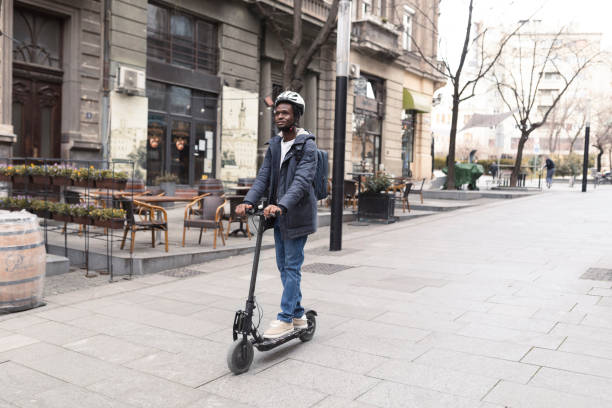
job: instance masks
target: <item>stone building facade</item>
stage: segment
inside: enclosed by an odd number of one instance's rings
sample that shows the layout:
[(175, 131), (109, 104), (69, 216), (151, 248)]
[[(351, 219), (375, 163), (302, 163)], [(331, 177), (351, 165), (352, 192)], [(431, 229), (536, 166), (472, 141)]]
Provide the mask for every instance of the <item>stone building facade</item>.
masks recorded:
[[(0, 87), (0, 156), (58, 157), (76, 159), (129, 159), (136, 162), (136, 176), (151, 185), (157, 176), (176, 174), (180, 184), (193, 185), (204, 176), (232, 182), (241, 177), (253, 177), (273, 129), (271, 101), (282, 89), (283, 50), (276, 34), (252, 1), (172, 0), (5, 0), (2, 4), (0, 50)], [(354, 0), (351, 61), (353, 68), (349, 90), (346, 171), (385, 169), (396, 176), (430, 177), (431, 171), (431, 137), (428, 114), (434, 89), (441, 84), (410, 48), (411, 35), (428, 54), (435, 55), (436, 37), (416, 23), (425, 18), (437, 19), (437, 0), (394, 1), (390, 0)], [(308, 106), (301, 125), (316, 134), (319, 147), (332, 153), (334, 120), (335, 40), (333, 34), (328, 43), (321, 47), (306, 71), (302, 92)], [(331, 2), (325, 0), (303, 0), (304, 44), (308, 44), (325, 23)], [(261, 0), (262, 5), (282, 21), (291, 21), (293, 0)], [(40, 31), (27, 33), (28, 26), (38, 27)], [(45, 50), (40, 55), (28, 51)]]

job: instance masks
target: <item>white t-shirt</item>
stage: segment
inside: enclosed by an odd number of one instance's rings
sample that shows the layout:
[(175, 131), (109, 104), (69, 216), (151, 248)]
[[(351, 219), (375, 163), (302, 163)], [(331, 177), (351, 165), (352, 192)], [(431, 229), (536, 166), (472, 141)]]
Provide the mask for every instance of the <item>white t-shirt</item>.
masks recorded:
[(281, 150), (280, 163), (280, 167), (282, 167), (282, 164), (286, 155), (295, 141), (295, 138), (291, 140), (286, 142), (283, 139), (281, 142)]

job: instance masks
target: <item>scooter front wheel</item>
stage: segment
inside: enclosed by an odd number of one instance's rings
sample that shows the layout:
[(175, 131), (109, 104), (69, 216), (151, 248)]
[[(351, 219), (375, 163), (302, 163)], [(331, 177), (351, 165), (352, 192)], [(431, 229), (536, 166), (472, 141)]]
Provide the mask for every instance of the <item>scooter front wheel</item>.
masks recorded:
[(228, 350), (227, 359), (228, 368), (235, 374), (240, 374), (248, 371), (253, 360), (254, 354), (253, 346), (247, 338), (242, 337), (234, 341)]
[(308, 325), (308, 329), (301, 335), (299, 337), (302, 342), (306, 342), (311, 340), (313, 337), (315, 333), (316, 329), (316, 314), (312, 312), (308, 312), (306, 315), (307, 317)]

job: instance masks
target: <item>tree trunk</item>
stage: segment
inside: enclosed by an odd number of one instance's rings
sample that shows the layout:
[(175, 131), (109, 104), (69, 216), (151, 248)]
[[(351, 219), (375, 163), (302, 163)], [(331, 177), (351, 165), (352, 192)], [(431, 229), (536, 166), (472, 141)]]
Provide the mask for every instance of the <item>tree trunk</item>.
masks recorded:
[(522, 133), (521, 137), (518, 144), (517, 155), (513, 169), (511, 174), (511, 178), (510, 183), (511, 187), (516, 187), (517, 185), (518, 179), (520, 172), (522, 160), (522, 157), (524, 146), (528, 139), (528, 135)]
[(459, 102), (458, 89), (456, 85), (453, 99), (452, 114), (451, 127), (449, 137), (449, 147), (447, 163), (447, 181), (446, 185), (448, 190), (453, 190), (456, 188), (455, 183), (454, 170), (456, 142), (456, 138), (458, 117)]
[(601, 172), (601, 160), (604, 153), (604, 149), (603, 148), (599, 146), (595, 146), (599, 151), (599, 153), (597, 155), (597, 172)]

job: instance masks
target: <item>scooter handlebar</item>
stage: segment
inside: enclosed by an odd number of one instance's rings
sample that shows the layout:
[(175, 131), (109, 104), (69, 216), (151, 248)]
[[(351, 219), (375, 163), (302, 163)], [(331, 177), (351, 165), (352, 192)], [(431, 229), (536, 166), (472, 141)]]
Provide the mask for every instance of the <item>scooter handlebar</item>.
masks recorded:
[[(264, 208), (261, 206), (257, 207), (253, 206), (251, 208), (247, 208), (246, 210), (246, 214), (248, 215), (255, 216), (264, 216)], [(274, 218), (280, 215), (281, 211), (277, 211), (274, 213), (270, 215)]]

